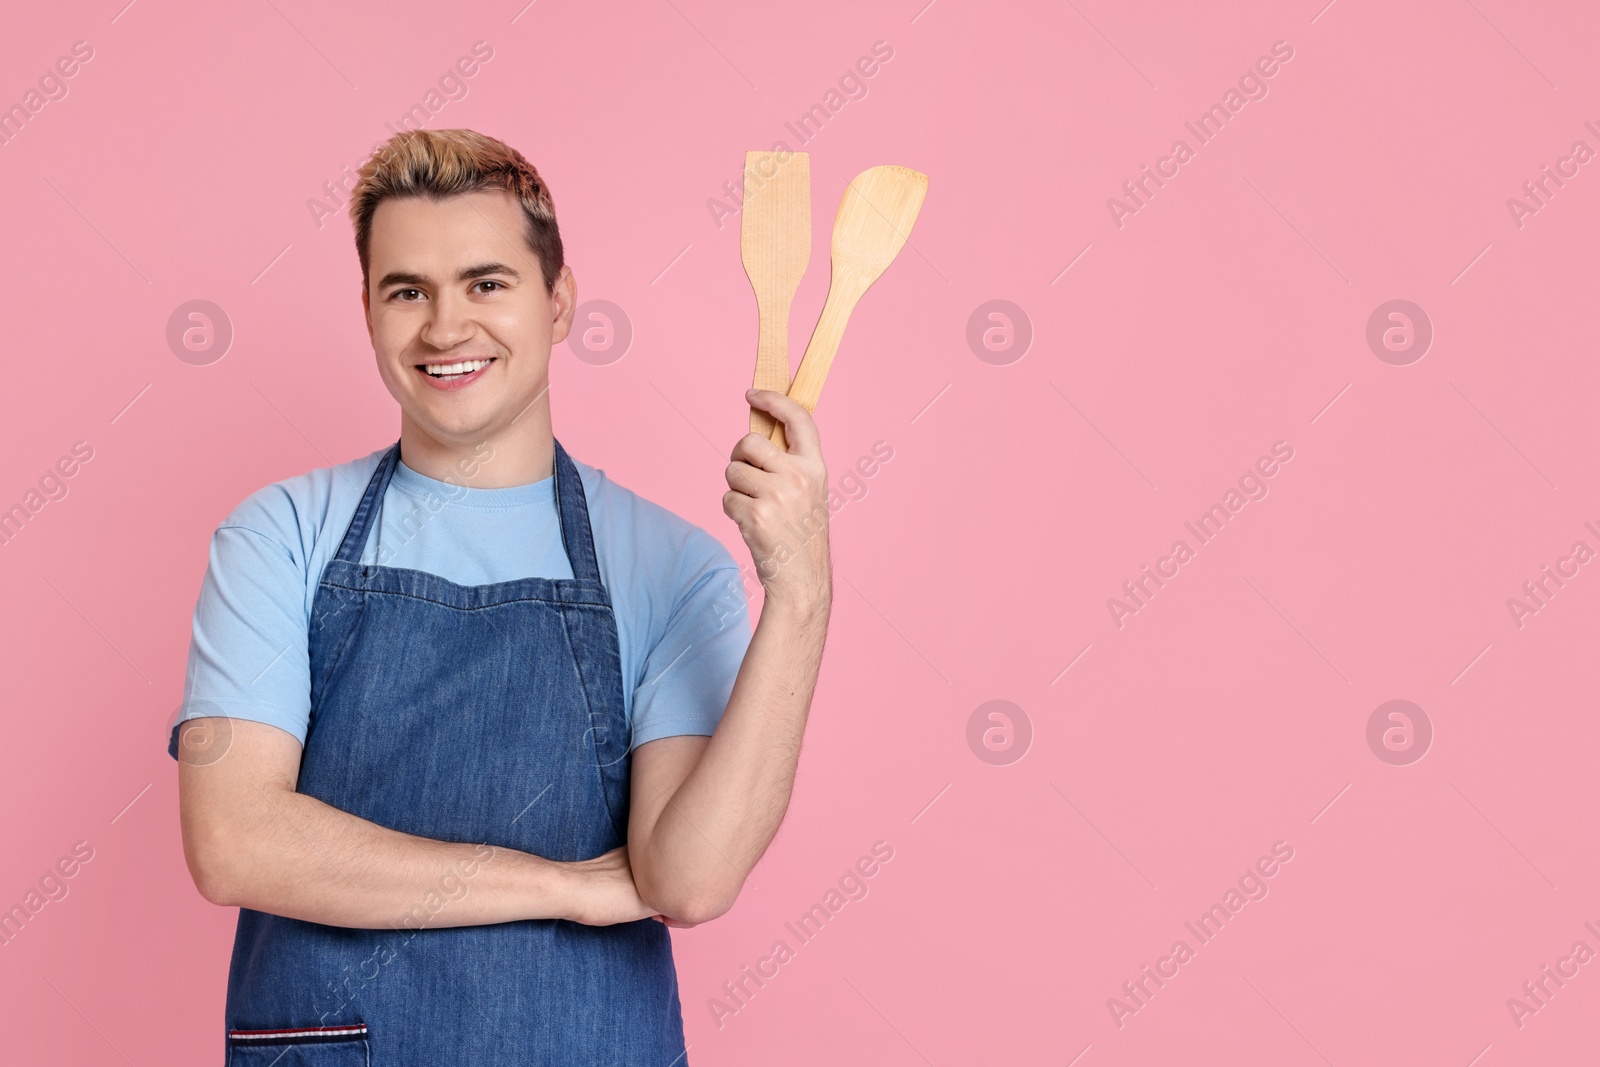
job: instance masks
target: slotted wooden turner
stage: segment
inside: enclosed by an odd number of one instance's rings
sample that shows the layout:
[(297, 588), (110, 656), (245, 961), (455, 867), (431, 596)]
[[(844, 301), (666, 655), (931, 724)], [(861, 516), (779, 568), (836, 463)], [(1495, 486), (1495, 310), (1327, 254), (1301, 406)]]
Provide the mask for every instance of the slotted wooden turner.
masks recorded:
[[(833, 229), (830, 287), (818, 321), (787, 395), (813, 412), (853, 308), (865, 292), (881, 276), (902, 249), (917, 218), (927, 193), (927, 175), (901, 166), (877, 166), (864, 171), (850, 183), (841, 200)], [(782, 424), (775, 422), (770, 438), (782, 448), (788, 449)]]
[[(809, 161), (807, 153), (787, 153), (783, 159), (775, 152), (747, 151), (745, 159), (745, 198), (741, 220), (741, 259), (756, 295), (759, 320), (758, 354), (753, 387), (787, 393), (791, 383), (788, 350), (788, 329), (792, 300), (808, 264), (811, 248)], [(767, 412), (751, 407), (750, 431), (769, 437), (776, 422)]]

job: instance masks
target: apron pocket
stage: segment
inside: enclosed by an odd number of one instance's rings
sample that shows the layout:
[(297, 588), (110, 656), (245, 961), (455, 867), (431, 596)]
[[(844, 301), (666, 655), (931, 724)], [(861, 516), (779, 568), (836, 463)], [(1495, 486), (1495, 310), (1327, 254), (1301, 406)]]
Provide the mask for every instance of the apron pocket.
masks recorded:
[(228, 1067), (369, 1067), (367, 1028), (363, 1022), (330, 1026), (228, 1031)]

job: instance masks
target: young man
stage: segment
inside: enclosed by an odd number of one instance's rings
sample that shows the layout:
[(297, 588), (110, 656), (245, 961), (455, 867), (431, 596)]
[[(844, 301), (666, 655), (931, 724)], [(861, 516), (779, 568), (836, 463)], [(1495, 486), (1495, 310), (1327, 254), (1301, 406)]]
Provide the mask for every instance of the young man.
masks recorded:
[(397, 445), (272, 485), (248, 497), (217, 529), (196, 613), (183, 704), (172, 723), (186, 861), (203, 897), (241, 909), (226, 993), (229, 1064), (352, 1064), (683, 1064), (686, 1052), (668, 926), (692, 926), (725, 913), (775, 833), (787, 806), (831, 606), (825, 470), (816, 426), (803, 407), (774, 391), (750, 392), (746, 400), (784, 422), (789, 451), (752, 432), (733, 445), (723, 504), (757, 563), (766, 599), (752, 636), (737, 565), (712, 536), (573, 459), (553, 436), (548, 377), (551, 348), (569, 334), (576, 300), (547, 187), (518, 151), (468, 130), (402, 132), (363, 165), (350, 205), (363, 276), (362, 300), (381, 379), (402, 410)]

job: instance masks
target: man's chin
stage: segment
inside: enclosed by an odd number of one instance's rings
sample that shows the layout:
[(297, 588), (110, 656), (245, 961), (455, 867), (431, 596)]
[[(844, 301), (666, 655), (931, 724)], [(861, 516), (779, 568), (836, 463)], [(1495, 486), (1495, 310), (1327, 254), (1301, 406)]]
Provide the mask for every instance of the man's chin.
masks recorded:
[(469, 449), (490, 437), (504, 420), (472, 413), (454, 412), (443, 418), (440, 413), (424, 409), (403, 409), (403, 418), (415, 431), (444, 447)]

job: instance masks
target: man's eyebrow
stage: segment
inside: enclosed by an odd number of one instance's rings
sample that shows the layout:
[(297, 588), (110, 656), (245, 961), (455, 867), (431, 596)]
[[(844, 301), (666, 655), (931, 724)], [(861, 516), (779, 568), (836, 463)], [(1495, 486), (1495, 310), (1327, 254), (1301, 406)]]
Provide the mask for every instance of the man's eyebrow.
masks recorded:
[[(462, 269), (457, 275), (457, 281), (468, 281), (492, 275), (502, 275), (518, 281), (522, 280), (522, 275), (511, 266), (497, 262), (489, 262)], [(385, 289), (395, 285), (426, 285), (432, 280), (425, 275), (411, 272), (391, 271), (383, 276), (378, 283), (378, 289)]]

